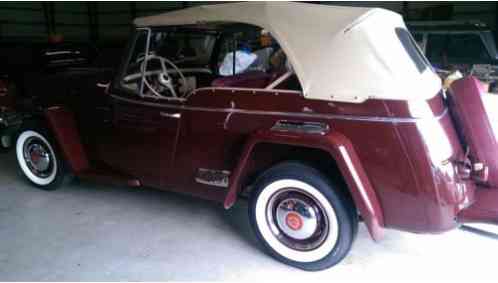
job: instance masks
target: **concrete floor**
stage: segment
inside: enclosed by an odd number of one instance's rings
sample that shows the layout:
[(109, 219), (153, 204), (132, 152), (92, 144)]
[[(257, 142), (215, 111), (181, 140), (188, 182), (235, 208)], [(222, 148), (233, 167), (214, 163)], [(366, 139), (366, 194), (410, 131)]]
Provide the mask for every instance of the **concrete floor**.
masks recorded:
[(349, 256), (339, 265), (326, 271), (311, 273), (292, 268), (275, 261), (261, 251), (250, 229), (246, 216), (246, 204), (242, 201), (232, 210), (226, 211), (216, 204), (175, 194), (147, 189), (133, 189), (74, 182), (57, 191), (47, 192), (32, 188), (17, 172), (13, 154), (0, 156), (0, 281), (102, 281), (125, 280), (135, 281), (194, 280), (256, 280), (260, 279), (293, 281), (361, 279), (394, 280), (402, 278), (414, 280), (433, 279), (448, 279), (471, 280), (496, 278), (496, 265), (498, 254), (498, 241), (460, 230), (456, 230), (442, 235), (417, 235), (387, 230), (385, 241), (376, 244), (370, 240), (365, 227), (361, 225), (358, 237)]

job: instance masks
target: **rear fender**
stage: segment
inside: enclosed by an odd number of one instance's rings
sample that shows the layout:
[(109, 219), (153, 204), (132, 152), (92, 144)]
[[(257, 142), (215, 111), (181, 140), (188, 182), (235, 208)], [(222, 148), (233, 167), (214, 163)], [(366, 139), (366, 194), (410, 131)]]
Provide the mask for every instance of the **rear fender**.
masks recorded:
[(86, 153), (81, 143), (81, 139), (77, 128), (75, 118), (73, 113), (63, 107), (52, 107), (45, 110), (44, 115), (53, 134), (61, 150), (64, 157), (74, 174), (77, 175), (89, 168), (89, 162)]
[(238, 163), (230, 178), (230, 186), (224, 202), (225, 209), (230, 208), (235, 202), (242, 187), (240, 183), (246, 169), (246, 166), (254, 148), (259, 143), (268, 143), (292, 145), (320, 149), (328, 152), (338, 165), (339, 169), (347, 184), (353, 198), (354, 202), (365, 222), (372, 238), (377, 241), (383, 237), (383, 230), (384, 222), (383, 215), (380, 203), (357, 155), (351, 142), (343, 135), (336, 132), (332, 132), (326, 135), (282, 135), (276, 132), (267, 130), (257, 132), (250, 137), (246, 143), (243, 150)]

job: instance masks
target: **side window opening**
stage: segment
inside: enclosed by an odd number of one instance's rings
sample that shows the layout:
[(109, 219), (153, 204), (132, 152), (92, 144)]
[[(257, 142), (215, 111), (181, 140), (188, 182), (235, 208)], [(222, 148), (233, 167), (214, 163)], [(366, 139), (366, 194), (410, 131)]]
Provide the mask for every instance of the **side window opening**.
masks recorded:
[(426, 48), (426, 44), (424, 40), (424, 34), (422, 33), (412, 33), (414, 39), (418, 46), (422, 52), (425, 52)]
[(219, 87), (255, 88), (276, 89), (281, 89), (301, 91), (300, 84), (284, 51), (270, 33), (258, 27), (239, 25), (236, 32), (233, 31), (225, 35), (222, 40), (217, 60), (217, 65), (216, 70), (219, 78), (212, 82), (212, 86)]
[(411, 35), (407, 29), (401, 28), (395, 28), (395, 32), (402, 45), (416, 67), (420, 73), (424, 72), (430, 65), (426, 58), (422, 53), (416, 42)]
[(290, 90), (301, 91), (300, 83), (285, 55), (275, 39), (260, 28), (243, 24), (214, 23), (205, 25), (168, 27), (138, 30), (128, 46), (128, 52), (117, 86), (123, 91), (143, 97), (147, 97), (159, 99), (185, 99), (193, 90), (204, 87), (217, 87)]
[(130, 54), (126, 63), (123, 74), (119, 83), (120, 87), (126, 91), (134, 94), (139, 95), (143, 86), (141, 64), (145, 58), (147, 45), (148, 35), (148, 30), (139, 30), (136, 34), (133, 41), (130, 45)]

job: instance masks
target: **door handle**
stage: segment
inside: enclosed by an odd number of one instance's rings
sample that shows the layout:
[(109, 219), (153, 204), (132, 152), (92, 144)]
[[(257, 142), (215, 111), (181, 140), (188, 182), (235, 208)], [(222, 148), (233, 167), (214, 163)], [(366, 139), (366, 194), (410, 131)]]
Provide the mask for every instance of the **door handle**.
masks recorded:
[(162, 117), (173, 118), (177, 119), (181, 118), (181, 113), (174, 113), (160, 112), (160, 116)]
[(95, 85), (100, 88), (104, 88), (106, 89), (110, 86), (110, 82), (104, 83), (100, 82)]

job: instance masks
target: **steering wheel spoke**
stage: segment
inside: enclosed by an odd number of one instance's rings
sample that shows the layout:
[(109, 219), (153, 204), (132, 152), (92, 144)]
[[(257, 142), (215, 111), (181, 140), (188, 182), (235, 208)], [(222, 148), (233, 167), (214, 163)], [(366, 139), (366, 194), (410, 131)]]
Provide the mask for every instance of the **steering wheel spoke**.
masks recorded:
[[(178, 75), (179, 84), (186, 86), (187, 82), (183, 74), (179, 68), (175, 64), (169, 60), (163, 57), (156, 55), (152, 54), (145, 57), (144, 61), (142, 63), (142, 71), (145, 75), (144, 83), (147, 87), (155, 96), (162, 97), (167, 97), (160, 93), (166, 88), (170, 93), (172, 97), (177, 98), (179, 97), (177, 91), (180, 92), (180, 97), (186, 94), (186, 87), (182, 90), (181, 86), (175, 89), (174, 79), (170, 75), (168, 71), (167, 65), (171, 66)], [(156, 78), (158, 86), (154, 86), (148, 81), (147, 77), (153, 77), (152, 75), (148, 75), (147, 66), (151, 60), (158, 60), (160, 64), (161, 71)], [(155, 72), (151, 72), (152, 74), (156, 74)]]

